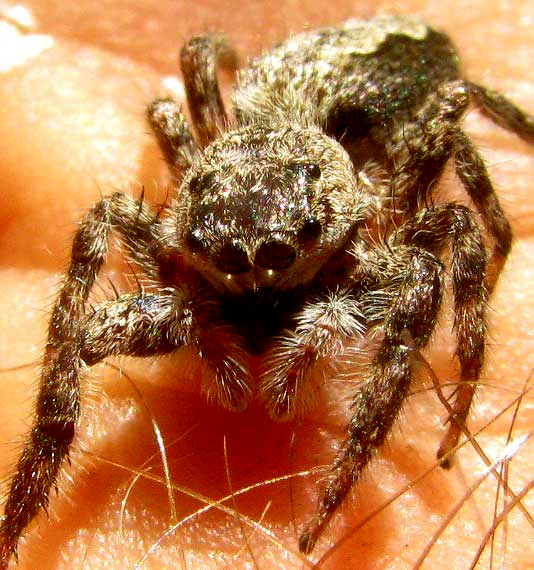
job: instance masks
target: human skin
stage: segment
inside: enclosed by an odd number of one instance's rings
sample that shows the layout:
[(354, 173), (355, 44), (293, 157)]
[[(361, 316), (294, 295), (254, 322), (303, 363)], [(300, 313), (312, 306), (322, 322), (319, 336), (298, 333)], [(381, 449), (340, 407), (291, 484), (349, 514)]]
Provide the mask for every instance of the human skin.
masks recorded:
[[(168, 176), (144, 119), (144, 108), (151, 99), (167, 93), (160, 79), (175, 72), (176, 54), (181, 43), (195, 33), (222, 29), (241, 54), (255, 54), (289, 33), (387, 9), (388, 5), (334, 1), (317, 8), (313, 2), (254, 3), (250, 8), (229, 0), (224, 5), (198, 0), (193, 7), (164, 1), (132, 6), (121, 0), (97, 9), (84, 0), (65, 11), (64, 2), (27, 2), (36, 17), (37, 31), (54, 39), (51, 48), (0, 76), (0, 179), (2, 183), (0, 368), (26, 367), (1, 373), (0, 469), (5, 479), (11, 472), (29, 424), (49, 312), (68, 257), (68, 245), (78, 219), (100, 196), (121, 189), (138, 196), (143, 185), (148, 201), (161, 204), (167, 193)], [(185, 551), (186, 568), (245, 568), (253, 559), (259, 568), (301, 568), (304, 564), (296, 549), (298, 530), (314, 511), (322, 470), (271, 485), (270, 479), (326, 466), (347, 422), (350, 382), (329, 386), (317, 408), (297, 423), (275, 424), (256, 404), (244, 413), (228, 413), (204, 402), (192, 371), (186, 375), (188, 355), (152, 361), (115, 360), (143, 394), (143, 400), (116, 368), (98, 366), (84, 381), (84, 413), (67, 478), (62, 476), (59, 495), (52, 493), (50, 520), (42, 514), (20, 547), (19, 569), (132, 568), (170, 524), (166, 486), (147, 477), (161, 477), (160, 456), (143, 465), (157, 450), (146, 407), (151, 410), (166, 440), (173, 484), (215, 500), (252, 484), (265, 483), (224, 504), (230, 515), (214, 510), (201, 514), (158, 545), (143, 568), (178, 568)], [(435, 531), (485, 468), (469, 443), (450, 472), (437, 468), (355, 533), (350, 529), (433, 466), (446, 414), (424, 372), (391, 437), (318, 545), (314, 560), (333, 548), (330, 557), (320, 562), (323, 568), (392, 569), (411, 568)], [(514, 251), (492, 299), (490, 348), (471, 430), (477, 432), (515, 400), (531, 373), (533, 299), (531, 290), (533, 205), (529, 193), (534, 166), (532, 147), (473, 112), (466, 119), (466, 128), (483, 153), (515, 233)], [(417, 14), (451, 34), (463, 59), (465, 76), (506, 93), (530, 112), (533, 75), (528, 0), (500, 9), (489, 2), (470, 2), (468, 8), (453, 13), (448, 4), (395, 3), (395, 12)], [(427, 560), (427, 568), (467, 568), (492, 518), (495, 481), (491, 476), (454, 520)], [(524, 549), (533, 530), (517, 510), (511, 516), (505, 560), (511, 569), (532, 563)], [(428, 356), (437, 375), (445, 382), (455, 380), (452, 338), (444, 326)], [(511, 410), (481, 434), (479, 441), (493, 461), (505, 443), (511, 422)], [(530, 481), (533, 445), (528, 441), (512, 460), (510, 484), (517, 494)], [(514, 440), (527, 434), (533, 423), (531, 399), (527, 393), (512, 431)], [(176, 521), (203, 507), (203, 503), (176, 491)], [(129, 285), (120, 275), (131, 268), (111, 264), (108, 278), (122, 290)], [(248, 523), (259, 520), (282, 545)], [(95, 301), (113, 293), (104, 279)], [(453, 193), (458, 182), (448, 173), (443, 184)], [(135, 472), (142, 474), (128, 495), (128, 486)]]

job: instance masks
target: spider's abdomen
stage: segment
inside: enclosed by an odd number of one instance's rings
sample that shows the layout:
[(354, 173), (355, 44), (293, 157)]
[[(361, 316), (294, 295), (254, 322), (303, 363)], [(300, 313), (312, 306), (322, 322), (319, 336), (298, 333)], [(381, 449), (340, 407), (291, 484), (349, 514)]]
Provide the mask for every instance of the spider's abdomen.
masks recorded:
[(406, 120), (441, 83), (458, 78), (458, 59), (454, 48), (448, 37), (411, 18), (395, 16), (383, 16), (369, 20), (352, 20), (339, 27), (326, 28), (295, 36), (267, 53), (240, 73), (239, 84), (234, 95), (234, 102), (237, 116), (242, 122), (272, 121), (274, 113), (280, 120), (289, 119), (302, 124), (314, 124), (334, 133), (338, 125), (364, 136), (371, 127), (385, 128), (393, 121)]

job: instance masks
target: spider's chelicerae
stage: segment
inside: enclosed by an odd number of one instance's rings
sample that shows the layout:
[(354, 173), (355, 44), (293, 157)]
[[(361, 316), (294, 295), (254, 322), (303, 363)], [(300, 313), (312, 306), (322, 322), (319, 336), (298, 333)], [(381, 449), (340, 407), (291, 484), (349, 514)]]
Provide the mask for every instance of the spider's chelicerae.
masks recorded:
[[(350, 422), (320, 494), (318, 510), (300, 536), (299, 550), (310, 553), (321, 532), (390, 430), (411, 387), (414, 348), (425, 347), (435, 328), (446, 283), (451, 282), (454, 324), (461, 375), (448, 430), (438, 452), (445, 465), (456, 445), (470, 407), (484, 357), (486, 304), (510, 249), (512, 233), (479, 154), (459, 125), (470, 101), (502, 126), (534, 142), (534, 120), (498, 93), (460, 78), (457, 55), (447, 36), (407, 17), (384, 16), (294, 36), (239, 72), (231, 117), (224, 111), (215, 72), (218, 57), (232, 52), (219, 36), (196, 37), (183, 46), (181, 63), (193, 131), (173, 100), (157, 100), (148, 108), (148, 117), (172, 174), (176, 194), (166, 209), (156, 213), (145, 203), (118, 192), (98, 202), (81, 222), (73, 243), (71, 262), (51, 317), (34, 422), (11, 483), (0, 530), (0, 568), (6, 568), (28, 523), (44, 507), (73, 440), (80, 411), (79, 372), (113, 354), (154, 357), (192, 345), (205, 365), (202, 386), (207, 397), (230, 409), (241, 410), (257, 397), (277, 421), (304, 414), (322, 384), (334, 376), (349, 339), (375, 336), (371, 370), (354, 395)], [(87, 299), (106, 256), (110, 231), (117, 232), (136, 267), (155, 287), (118, 297), (87, 311)], [(450, 159), (476, 211), (456, 202), (434, 203), (434, 187)], [(481, 237), (480, 217), (488, 238)]]

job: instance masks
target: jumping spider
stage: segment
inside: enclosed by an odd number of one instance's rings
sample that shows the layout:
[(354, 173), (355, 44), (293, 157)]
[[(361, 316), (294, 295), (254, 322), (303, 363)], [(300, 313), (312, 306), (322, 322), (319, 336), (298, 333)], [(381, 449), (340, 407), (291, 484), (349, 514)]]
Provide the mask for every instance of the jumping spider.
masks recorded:
[[(194, 133), (173, 100), (157, 100), (148, 108), (148, 117), (171, 172), (177, 193), (165, 210), (156, 213), (145, 203), (118, 192), (98, 202), (81, 222), (73, 243), (71, 261), (51, 317), (34, 422), (13, 477), (0, 529), (0, 568), (6, 568), (23, 531), (38, 512), (46, 507), (59, 470), (68, 456), (80, 412), (79, 372), (111, 355), (155, 356), (193, 345), (205, 368), (201, 386), (207, 397), (232, 410), (241, 410), (257, 397), (275, 420), (286, 420), (305, 413), (321, 385), (335, 375), (347, 341), (367, 335), (377, 339), (369, 374), (354, 394), (351, 419), (320, 496), (319, 509), (300, 535), (299, 550), (310, 553), (324, 528), (394, 424), (412, 383), (412, 351), (428, 344), (440, 312), (446, 276), (451, 280), (460, 378), (448, 431), (437, 453), (446, 465), (466, 420), (484, 358), (486, 305), (511, 246), (512, 234), (480, 156), (459, 125), (470, 101), (502, 126), (534, 142), (534, 120), (496, 92), (460, 78), (457, 55), (448, 37), (411, 18), (383, 16), (294, 36), (239, 72), (231, 118), (225, 112), (216, 77), (216, 60), (231, 51), (220, 36), (195, 37), (181, 51), (181, 65)], [(155, 287), (118, 297), (87, 311), (87, 300), (106, 255), (111, 230), (118, 233), (131, 261)], [(456, 202), (434, 203), (434, 188), (450, 158), (476, 212)], [(491, 254), (478, 226), (480, 216), (492, 245)]]

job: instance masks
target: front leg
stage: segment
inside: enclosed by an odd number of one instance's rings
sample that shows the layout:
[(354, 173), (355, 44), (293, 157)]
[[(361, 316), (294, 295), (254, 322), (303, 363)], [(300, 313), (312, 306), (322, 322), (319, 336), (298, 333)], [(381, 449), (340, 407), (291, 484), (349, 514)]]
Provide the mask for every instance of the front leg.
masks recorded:
[(374, 371), (357, 392), (353, 404), (353, 415), (348, 427), (346, 438), (336, 455), (327, 485), (322, 494), (317, 513), (304, 530), (299, 539), (299, 547), (302, 552), (310, 553), (323, 529), (355, 483), (363, 470), (389, 433), (409, 392), (412, 376), (412, 344), (404, 342), (407, 334), (419, 349), (426, 344), (434, 328), (441, 303), (442, 290), (441, 275), (444, 268), (434, 256), (420, 250), (400, 248), (395, 252), (383, 251), (383, 259), (376, 258), (375, 268), (381, 265), (385, 268), (397, 264), (397, 274), (382, 283), (382, 289), (362, 295), (361, 303), (368, 313), (368, 321), (379, 320), (385, 315), (382, 327), (384, 337), (373, 361)]
[(365, 318), (358, 302), (353, 294), (348, 290), (337, 290), (308, 301), (296, 318), (296, 325), (294, 331), (287, 331), (269, 347), (262, 361), (259, 394), (271, 416), (278, 420), (286, 420), (305, 413), (313, 402), (316, 393), (325, 376), (333, 376), (330, 368), (343, 351), (345, 340), (360, 337), (365, 330)]
[[(205, 301), (200, 297), (190, 298), (173, 290), (162, 290), (159, 295), (147, 294), (127, 295), (101, 305), (91, 314), (81, 319), (75, 335), (67, 339), (54, 351), (47, 351), (44, 360), (34, 422), (20, 458), (12, 481), (0, 527), (0, 570), (6, 569), (10, 558), (15, 555), (18, 541), (25, 528), (41, 509), (46, 510), (51, 488), (55, 486), (59, 470), (69, 454), (80, 413), (80, 375), (86, 366), (91, 366), (113, 355), (127, 355), (141, 357), (163, 355), (183, 346), (194, 346), (208, 368), (203, 389), (226, 408), (243, 408), (248, 402), (251, 392), (248, 367), (239, 338), (229, 327), (216, 321), (216, 315), (209, 312)], [(208, 312), (197, 315), (199, 307)]]
[(55, 486), (58, 472), (68, 454), (73, 440), (80, 411), (80, 387), (79, 376), (85, 366), (94, 364), (112, 354), (125, 354), (139, 356), (162, 354), (173, 350), (183, 339), (184, 306), (175, 296), (141, 295), (127, 296), (106, 304), (89, 316), (82, 319), (74, 334), (67, 338), (54, 351), (48, 350), (44, 360), (34, 422), (18, 463), (16, 473), (12, 480), (0, 527), (0, 569), (6, 569), (11, 557), (15, 555), (18, 541), (25, 528), (40, 510), (48, 507), (50, 489)]

